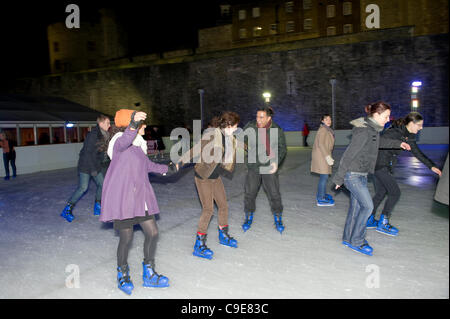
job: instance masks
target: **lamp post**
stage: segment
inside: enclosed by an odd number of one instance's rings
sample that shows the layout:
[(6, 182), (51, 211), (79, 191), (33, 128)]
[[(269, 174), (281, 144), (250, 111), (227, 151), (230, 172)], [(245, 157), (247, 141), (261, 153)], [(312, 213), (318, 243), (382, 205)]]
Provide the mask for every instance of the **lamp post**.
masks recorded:
[(422, 87), (422, 82), (420, 81), (413, 81), (411, 85), (411, 111), (413, 112), (417, 111), (417, 109), (419, 106), (419, 100), (418, 95), (421, 85)]
[(329, 81), (330, 84), (332, 89), (332, 128), (334, 131), (335, 127), (335, 88), (336, 80), (334, 74)]
[(198, 92), (200, 96), (200, 108), (201, 124), (200, 122), (201, 126), (201, 130), (203, 127), (203, 98), (204, 90), (202, 89), (198, 89)]
[(265, 92), (261, 95), (264, 97), (266, 103), (267, 105), (270, 101), (271, 95), (269, 92)]

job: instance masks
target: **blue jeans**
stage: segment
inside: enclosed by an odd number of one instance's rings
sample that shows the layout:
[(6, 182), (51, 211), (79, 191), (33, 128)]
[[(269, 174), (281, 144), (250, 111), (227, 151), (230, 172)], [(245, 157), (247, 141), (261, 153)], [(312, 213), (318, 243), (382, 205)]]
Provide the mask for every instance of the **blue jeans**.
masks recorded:
[(328, 182), (328, 174), (320, 174), (320, 176), (317, 193), (317, 199), (319, 200), (323, 200), (325, 199), (327, 180)]
[(16, 170), (15, 159), (16, 155), (14, 150), (13, 152), (5, 153), (3, 153), (3, 159), (5, 171), (5, 177), (9, 177), (10, 175), (9, 167), (9, 163), (11, 163), (13, 174), (14, 178), (16, 175)]
[[(78, 187), (71, 197), (68, 202), (74, 205), (77, 203), (77, 202), (83, 195), (87, 190), (89, 185), (89, 182), (91, 175), (89, 174), (79, 172), (79, 183)], [(102, 188), (104, 177), (102, 173), (98, 173), (96, 176), (92, 176), (93, 179), (96, 184), (97, 188), (95, 200), (100, 202), (101, 200), (102, 192)]]
[(359, 246), (363, 244), (365, 239), (367, 221), (373, 209), (373, 204), (371, 196), (367, 187), (367, 176), (351, 172), (347, 172), (344, 179), (344, 184), (351, 194), (350, 206), (346, 220), (343, 236), (343, 240), (354, 246)]

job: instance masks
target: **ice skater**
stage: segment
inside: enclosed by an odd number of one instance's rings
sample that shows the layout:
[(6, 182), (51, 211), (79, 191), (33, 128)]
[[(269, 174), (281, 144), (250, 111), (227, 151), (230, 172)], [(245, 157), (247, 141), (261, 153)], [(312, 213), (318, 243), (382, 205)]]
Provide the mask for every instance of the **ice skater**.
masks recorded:
[[(392, 215), (393, 208), (400, 198), (401, 192), (393, 174), (393, 170), (397, 161), (397, 156), (402, 152), (401, 148), (396, 149), (380, 148), (375, 168), (374, 178), (374, 182), (376, 193), (373, 199), (373, 210), (367, 222), (367, 229), (376, 229), (377, 232), (392, 236), (397, 236), (399, 232), (398, 228), (391, 225), (389, 221)], [(393, 122), (391, 126), (381, 135), (381, 140), (387, 138), (402, 141), (410, 145), (411, 153), (426, 166), (441, 177), (441, 172), (433, 161), (428, 158), (418, 147), (416, 143), (416, 135), (423, 127), (423, 118), (421, 114), (417, 112), (411, 112), (406, 116)], [(377, 209), (387, 195), (387, 198), (380, 216), (379, 220), (376, 220), (376, 215)]]
[(359, 118), (350, 122), (354, 127), (352, 130), (352, 138), (341, 159), (337, 173), (333, 176), (332, 180), (336, 185), (335, 189), (338, 189), (343, 183), (350, 192), (350, 204), (345, 224), (343, 236), (343, 244), (356, 251), (368, 255), (373, 255), (373, 249), (368, 243), (365, 238), (367, 220), (373, 210), (373, 202), (367, 186), (367, 175), (374, 172), (379, 147), (395, 148), (400, 147), (404, 149), (410, 150), (410, 146), (406, 143), (398, 140), (386, 139), (380, 140), (380, 133), (389, 119), (391, 109), (390, 105), (384, 102), (376, 102), (366, 106), (365, 110), (368, 115), (366, 118)]
[(317, 206), (334, 206), (334, 200), (332, 195), (326, 193), (326, 187), (329, 175), (332, 173), (332, 167), (334, 163), (334, 159), (332, 157), (332, 153), (334, 146), (335, 137), (334, 136), (334, 132), (331, 127), (332, 120), (330, 114), (326, 114), (321, 117), (321, 123), (318, 131), (315, 137), (312, 151), (311, 172), (316, 173), (320, 176), (317, 190), (316, 201)]
[[(247, 172), (244, 189), (244, 205), (245, 219), (242, 227), (245, 232), (250, 228), (253, 221), (253, 217), (256, 207), (256, 199), (261, 183), (266, 192), (274, 219), (275, 228), (281, 233), (285, 230), (282, 220), (283, 207), (281, 195), (279, 189), (279, 183), (278, 170), (279, 166), (285, 158), (287, 151), (284, 132), (272, 119), (274, 112), (272, 108), (267, 106), (258, 108), (256, 115), (256, 120), (249, 122), (244, 128), (244, 132), (248, 129), (252, 129), (255, 133), (256, 139), (246, 139), (246, 147), (247, 151), (246, 156)], [(256, 156), (256, 161), (253, 161), (249, 155), (252, 151)], [(277, 133), (277, 139), (270, 138), (275, 130)], [(276, 158), (273, 150), (277, 150), (278, 155)]]
[[(218, 207), (218, 236), (220, 244), (237, 248), (237, 240), (229, 235), (228, 214), (228, 206), (226, 192), (221, 177), (225, 174), (229, 174), (233, 172), (236, 161), (236, 156), (237, 140), (233, 134), (236, 130), (240, 120), (239, 115), (234, 112), (226, 111), (209, 123), (211, 127), (206, 129), (200, 142), (182, 156), (177, 165), (183, 165), (190, 162), (195, 156), (195, 154), (200, 154), (200, 160), (195, 166), (195, 183), (202, 207), (202, 213), (198, 223), (196, 238), (193, 255), (204, 258), (212, 259), (214, 252), (206, 246), (207, 231), (212, 216), (214, 212), (214, 201)], [(207, 147), (211, 152), (204, 151)]]
[(78, 187), (71, 196), (63, 210), (60, 216), (67, 220), (68, 222), (72, 222), (74, 218), (72, 210), (81, 197), (84, 195), (88, 188), (90, 179), (92, 177), (97, 187), (93, 212), (96, 216), (100, 215), (101, 207), (102, 186), (107, 167), (110, 164), (105, 152), (100, 151), (99, 148), (109, 137), (108, 131), (110, 127), (110, 118), (104, 115), (100, 115), (97, 119), (97, 124), (87, 135), (82, 148), (79, 154), (78, 167), (78, 172), (79, 176), (78, 181)]
[(118, 288), (126, 293), (131, 294), (134, 287), (129, 274), (128, 257), (129, 246), (133, 237), (133, 225), (140, 224), (145, 236), (143, 251), (144, 255), (143, 265), (143, 287), (167, 287), (170, 279), (155, 272), (155, 255), (158, 238), (158, 229), (154, 215), (160, 212), (153, 189), (148, 178), (148, 173), (152, 172), (163, 174), (168, 173), (168, 166), (154, 163), (147, 157), (147, 144), (143, 137), (146, 125), (142, 123), (146, 118), (146, 113), (123, 109), (116, 112), (114, 121), (116, 127), (113, 131), (107, 149), (108, 154), (111, 159), (110, 166), (106, 174), (102, 194), (102, 209), (99, 221), (106, 222), (113, 222), (114, 229), (118, 230), (120, 239), (117, 250), (117, 274)]
[(9, 164), (11, 164), (12, 170), (12, 174), (13, 172), (12, 178), (16, 178), (16, 166), (15, 164), (16, 154), (13, 141), (8, 138), (5, 132), (0, 132), (0, 147), (2, 148), (3, 156), (3, 160), (5, 171), (5, 175), (4, 180), (9, 180), (10, 178)]

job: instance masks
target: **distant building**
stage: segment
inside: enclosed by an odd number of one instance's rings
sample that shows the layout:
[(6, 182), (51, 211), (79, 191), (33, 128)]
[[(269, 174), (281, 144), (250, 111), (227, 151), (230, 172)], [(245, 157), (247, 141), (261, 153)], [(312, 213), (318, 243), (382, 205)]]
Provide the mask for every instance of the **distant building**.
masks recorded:
[(53, 24), (48, 26), (47, 31), (49, 47), (50, 65), (51, 73), (57, 73), (77, 71), (101, 67), (105, 65), (111, 60), (117, 59), (125, 56), (128, 52), (126, 35), (122, 28), (117, 23), (113, 12), (106, 9), (100, 9), (100, 22), (87, 22), (81, 21), (81, 28), (67, 28), (63, 22)]

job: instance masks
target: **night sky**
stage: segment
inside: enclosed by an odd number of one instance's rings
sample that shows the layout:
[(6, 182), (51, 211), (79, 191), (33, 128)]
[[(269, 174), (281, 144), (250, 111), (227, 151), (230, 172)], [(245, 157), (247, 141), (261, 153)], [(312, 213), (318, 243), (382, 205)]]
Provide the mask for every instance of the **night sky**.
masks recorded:
[(191, 48), (197, 46), (197, 29), (206, 27), (214, 26), (219, 13), (218, 0), (153, 1), (137, 0), (108, 1), (84, 0), (59, 1), (17, 0), (9, 3), (3, 2), (0, 6), (0, 24), (2, 56), (1, 60), (1, 80), (6, 81), (12, 78), (28, 76), (37, 76), (50, 73), (46, 29), (48, 25), (57, 22), (64, 22), (69, 13), (65, 13), (66, 6), (71, 3), (77, 4), (80, 8), (80, 14), (81, 20), (95, 20), (98, 15), (98, 8), (106, 7), (114, 9), (118, 17), (128, 34), (130, 55), (135, 55), (159, 52), (184, 48)]

